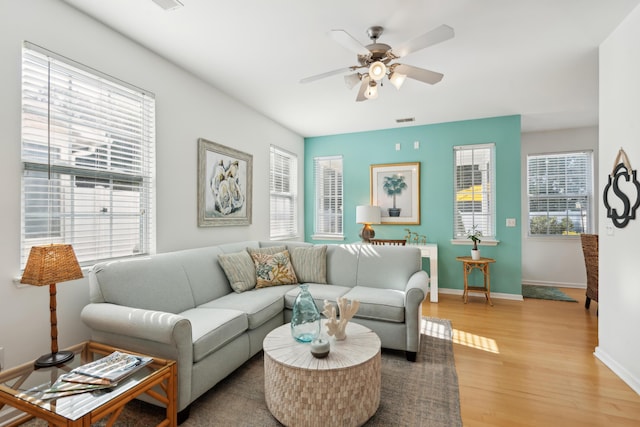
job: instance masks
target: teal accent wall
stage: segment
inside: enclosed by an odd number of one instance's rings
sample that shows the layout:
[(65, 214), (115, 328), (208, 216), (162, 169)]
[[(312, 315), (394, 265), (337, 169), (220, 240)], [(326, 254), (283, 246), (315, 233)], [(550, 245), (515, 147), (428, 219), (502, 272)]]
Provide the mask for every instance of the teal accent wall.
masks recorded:
[[(373, 225), (377, 238), (403, 238), (406, 234), (405, 227), (427, 237), (428, 243), (438, 243), (438, 275), (440, 288), (463, 289), (462, 264), (454, 259), (458, 256), (468, 256), (472, 245), (453, 245), (453, 184), (454, 172), (453, 147), (461, 145), (495, 143), (497, 185), (496, 192), (496, 237), (499, 242), (498, 246), (480, 246), (482, 256), (495, 258), (497, 262), (490, 267), (492, 292), (521, 295), (521, 165), (521, 123), (519, 115), (365, 132), (305, 138), (305, 191), (304, 196), (305, 218), (305, 241), (317, 243), (337, 243), (333, 241), (313, 240), (315, 203), (314, 192), (313, 159), (319, 156), (342, 155), (344, 172), (344, 243), (358, 242), (361, 225), (355, 223), (356, 206), (370, 204), (370, 164), (420, 162), (420, 187), (421, 219), (419, 225)], [(481, 285), (480, 274), (473, 274), (470, 281), (470, 285)], [(517, 227), (506, 228), (506, 218), (517, 218)], [(429, 272), (428, 263), (426, 259), (422, 266)], [(419, 141), (419, 148), (414, 150), (414, 141)], [(400, 144), (400, 150), (396, 151), (395, 144)]]

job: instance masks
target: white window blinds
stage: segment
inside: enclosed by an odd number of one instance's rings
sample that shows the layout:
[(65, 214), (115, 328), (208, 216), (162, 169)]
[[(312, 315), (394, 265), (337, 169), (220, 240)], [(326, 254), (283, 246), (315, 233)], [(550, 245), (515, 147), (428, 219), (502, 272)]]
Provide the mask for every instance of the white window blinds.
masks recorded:
[(572, 152), (568, 153), (532, 155), (527, 156), (527, 178), (528, 192), (529, 234), (533, 236), (557, 235), (576, 235), (580, 233), (589, 233), (591, 228), (593, 179), (592, 172), (592, 152)]
[(52, 243), (72, 243), (80, 264), (85, 265), (112, 258), (149, 253), (152, 248), (153, 235), (152, 212), (155, 130), (155, 101), (153, 95), (29, 43), (25, 42), (22, 54), (22, 191), (21, 268), (25, 265), (31, 246)]
[(297, 237), (298, 233), (297, 224), (297, 157), (293, 154), (271, 145), (270, 150), (270, 237), (273, 239), (284, 239)]
[(494, 144), (480, 144), (454, 147), (454, 239), (464, 239), (474, 227), (481, 232), (483, 237), (489, 239), (495, 239), (495, 167), (494, 154), (495, 148)]
[(315, 229), (314, 234), (318, 237), (332, 237), (341, 238), (343, 235), (343, 161), (341, 156), (332, 156), (328, 157), (320, 157), (314, 158), (315, 192), (316, 205), (315, 220)]

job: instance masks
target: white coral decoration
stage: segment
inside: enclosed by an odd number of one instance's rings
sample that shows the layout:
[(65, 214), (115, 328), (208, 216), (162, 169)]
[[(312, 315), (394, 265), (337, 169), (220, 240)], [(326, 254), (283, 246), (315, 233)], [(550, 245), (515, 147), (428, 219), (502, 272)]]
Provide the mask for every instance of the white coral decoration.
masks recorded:
[(324, 302), (324, 311), (321, 313), (326, 316), (328, 320), (325, 324), (327, 328), (327, 334), (331, 336), (335, 336), (336, 340), (344, 340), (346, 337), (346, 327), (348, 322), (356, 313), (359, 307), (359, 301), (353, 299), (350, 303), (344, 298), (338, 298), (337, 302), (339, 307), (340, 319), (337, 321), (336, 307), (325, 299)]

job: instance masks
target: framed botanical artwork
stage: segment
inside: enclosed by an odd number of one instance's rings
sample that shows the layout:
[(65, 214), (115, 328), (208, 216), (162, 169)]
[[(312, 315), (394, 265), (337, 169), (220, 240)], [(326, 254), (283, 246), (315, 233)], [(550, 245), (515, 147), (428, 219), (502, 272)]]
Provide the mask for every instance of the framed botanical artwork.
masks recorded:
[(411, 163), (379, 164), (370, 165), (370, 204), (381, 208), (381, 224), (420, 224), (420, 162)]
[(252, 168), (253, 156), (248, 154), (199, 137), (198, 142), (198, 227), (219, 226), (250, 225), (252, 216)]

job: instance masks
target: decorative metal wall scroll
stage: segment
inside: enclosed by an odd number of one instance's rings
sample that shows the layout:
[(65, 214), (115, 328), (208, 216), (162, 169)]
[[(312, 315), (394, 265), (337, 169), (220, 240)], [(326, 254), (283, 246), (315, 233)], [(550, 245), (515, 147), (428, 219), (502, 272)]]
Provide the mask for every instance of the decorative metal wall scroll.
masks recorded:
[[(607, 210), (607, 217), (611, 219), (614, 225), (618, 228), (624, 228), (630, 220), (636, 218), (636, 211), (640, 205), (640, 184), (637, 179), (637, 171), (632, 169), (628, 157), (621, 147), (615, 160), (613, 170), (608, 178), (608, 182), (604, 189), (603, 196), (604, 204)], [(617, 199), (610, 199), (613, 197)]]

